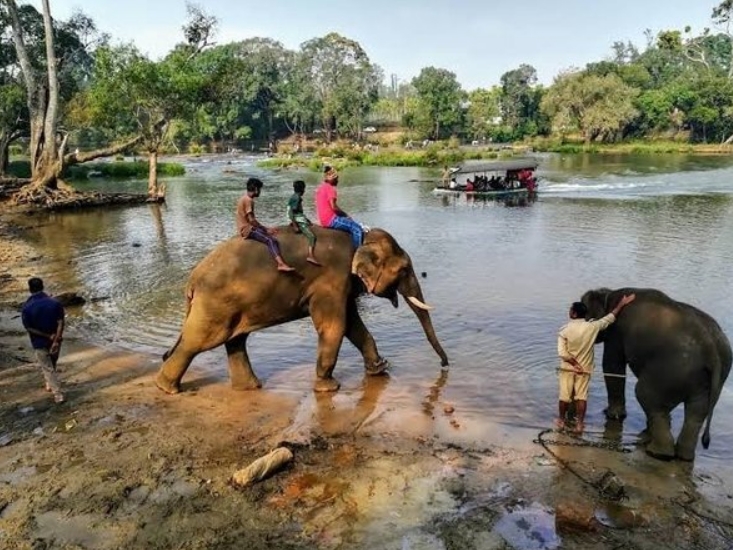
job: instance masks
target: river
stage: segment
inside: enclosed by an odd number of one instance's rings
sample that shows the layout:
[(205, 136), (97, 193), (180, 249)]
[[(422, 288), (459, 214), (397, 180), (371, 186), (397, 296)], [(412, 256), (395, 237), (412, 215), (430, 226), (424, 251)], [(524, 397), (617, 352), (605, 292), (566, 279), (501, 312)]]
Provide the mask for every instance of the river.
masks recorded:
[[(500, 425), (539, 429), (551, 425), (556, 411), (556, 334), (566, 320), (568, 305), (588, 289), (603, 286), (656, 287), (715, 316), (729, 336), (733, 336), (733, 302), (729, 298), (733, 252), (733, 159), (723, 157), (576, 155), (542, 155), (539, 200), (514, 208), (501, 203), (440, 198), (431, 194), (435, 170), (404, 168), (355, 168), (341, 173), (340, 204), (367, 225), (387, 228), (410, 253), (428, 302), (434, 306), (433, 323), (452, 364), (447, 377), (440, 377), (439, 362), (410, 311), (403, 305), (396, 311), (388, 301), (370, 297), (363, 300), (364, 317), (382, 352), (392, 363), (392, 377), (379, 398), (383, 409), (430, 412), (430, 393), (437, 391), (476, 426)], [(175, 340), (183, 312), (183, 288), (190, 269), (217, 243), (234, 233), (233, 209), (247, 175), (260, 176), (266, 184), (256, 210), (265, 223), (282, 222), (293, 178), (307, 180), (306, 210), (312, 210), (312, 196), (318, 174), (292, 171), (272, 172), (257, 168), (252, 157), (220, 157), (187, 160), (187, 176), (167, 180), (167, 205), (54, 215), (40, 224), (33, 237), (45, 257), (42, 273), (52, 291), (74, 289), (89, 297), (109, 297), (83, 307), (83, 315), (71, 315), (71, 327), (96, 342), (160, 355)], [(309, 319), (258, 332), (250, 340), (250, 358), (266, 389), (310, 396), (316, 337)], [(733, 451), (733, 395), (729, 380), (716, 410), (710, 449), (698, 455), (711, 464), (728, 459)], [(345, 343), (335, 374), (343, 384), (343, 399), (355, 394), (362, 385), (363, 367), (355, 350)], [(222, 348), (198, 356), (189, 372), (226, 380), (226, 355)], [(588, 422), (590, 429), (602, 429), (605, 392), (600, 376), (592, 382)], [(633, 395), (633, 378), (629, 375), (627, 434), (643, 428), (643, 414)], [(92, 180), (78, 185), (85, 189), (143, 190), (145, 183)], [(490, 443), (490, 428), (475, 429), (467, 436)], [(679, 407), (674, 416), (678, 428), (682, 411)]]

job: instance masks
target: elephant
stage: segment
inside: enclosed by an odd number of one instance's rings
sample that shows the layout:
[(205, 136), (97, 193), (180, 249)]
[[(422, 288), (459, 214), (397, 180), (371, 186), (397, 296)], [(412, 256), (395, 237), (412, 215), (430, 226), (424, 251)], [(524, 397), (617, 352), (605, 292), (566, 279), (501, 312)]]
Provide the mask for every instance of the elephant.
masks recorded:
[(181, 332), (172, 348), (165, 353), (155, 384), (166, 393), (179, 393), (181, 380), (196, 355), (225, 344), (231, 385), (236, 390), (260, 389), (261, 383), (251, 368), (246, 346), (248, 337), (252, 332), (310, 316), (318, 334), (315, 391), (337, 391), (340, 385), (332, 376), (344, 335), (363, 356), (366, 374), (382, 374), (390, 364), (379, 355), (374, 339), (362, 321), (357, 306), (357, 297), (365, 292), (388, 299), (398, 308), (398, 293), (403, 296), (418, 319), (427, 338), (445, 367), (449, 360), (438, 340), (410, 257), (387, 231), (375, 228), (367, 232), (362, 245), (355, 251), (349, 233), (313, 226), (317, 241), (316, 248), (321, 266), (306, 262), (308, 240), (288, 226), (276, 229), (283, 257), (297, 270), (292, 273), (279, 272), (266, 247), (255, 241), (233, 237), (219, 244), (193, 268), (186, 286), (186, 311)]
[[(597, 342), (602, 341), (604, 346), (602, 366), (605, 378), (609, 406), (605, 411), (607, 418), (621, 420), (625, 419), (625, 376), (627, 363), (638, 380), (635, 389), (636, 396), (646, 416), (648, 426), (642, 434), (648, 455), (665, 460), (676, 458), (686, 461), (693, 461), (700, 431), (706, 420), (702, 439), (703, 447), (707, 449), (710, 443), (710, 426), (714, 409), (731, 368), (732, 355), (729, 341), (719, 325), (711, 316), (693, 306), (674, 300), (659, 290), (639, 288), (624, 288), (616, 290), (604, 288), (587, 291), (580, 300), (588, 307), (588, 318), (600, 318), (612, 310), (623, 295), (634, 293), (637, 299), (623, 309), (615, 323), (600, 333)], [(684, 421), (676, 443), (671, 432), (670, 413), (680, 402), (685, 404)]]

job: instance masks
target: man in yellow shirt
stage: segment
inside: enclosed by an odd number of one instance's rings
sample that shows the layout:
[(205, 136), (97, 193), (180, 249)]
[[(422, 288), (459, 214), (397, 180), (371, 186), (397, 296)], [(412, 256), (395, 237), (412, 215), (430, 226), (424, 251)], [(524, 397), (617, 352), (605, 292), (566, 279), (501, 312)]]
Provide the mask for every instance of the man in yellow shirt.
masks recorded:
[(559, 399), (559, 417), (557, 423), (559, 429), (565, 428), (565, 422), (570, 403), (574, 400), (576, 412), (576, 423), (575, 430), (578, 434), (583, 432), (590, 378), (594, 369), (594, 346), (599, 332), (609, 327), (615, 320), (621, 310), (635, 299), (635, 294), (623, 296), (612, 312), (598, 320), (586, 321), (587, 307), (581, 302), (576, 302), (571, 305), (569, 312), (570, 322), (560, 329), (558, 339), (558, 354), (561, 360), (559, 379), (560, 394)]

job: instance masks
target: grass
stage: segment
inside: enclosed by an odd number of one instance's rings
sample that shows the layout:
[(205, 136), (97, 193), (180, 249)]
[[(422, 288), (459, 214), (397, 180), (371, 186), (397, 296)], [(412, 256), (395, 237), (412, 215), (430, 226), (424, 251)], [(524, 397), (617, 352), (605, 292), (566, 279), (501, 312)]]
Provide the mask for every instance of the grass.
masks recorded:
[[(72, 180), (87, 179), (91, 176), (116, 179), (143, 178), (148, 176), (149, 167), (147, 161), (137, 161), (131, 162), (116, 161), (112, 162), (103, 162), (79, 164), (68, 167), (64, 172), (63, 176)], [(30, 162), (26, 160), (14, 160), (9, 163), (8, 174), (19, 178), (31, 178)], [(158, 166), (158, 175), (171, 177), (185, 175), (185, 167), (178, 163), (172, 163), (160, 162)]]
[(593, 143), (589, 145), (582, 143), (564, 143), (558, 140), (546, 139), (536, 139), (527, 143), (536, 151), (567, 154), (590, 153), (639, 154), (697, 154), (701, 155), (720, 154), (733, 154), (733, 145), (696, 143), (669, 141), (636, 141), (604, 144), (600, 143)]
[(339, 169), (351, 166), (422, 167), (432, 167), (456, 164), (468, 160), (494, 159), (512, 155), (512, 152), (480, 151), (466, 151), (455, 149), (428, 148), (424, 150), (389, 150), (378, 152), (355, 150), (342, 151), (337, 149), (317, 152), (315, 156), (310, 158), (300, 157), (277, 157), (259, 161), (258, 166), (268, 168), (307, 168), (315, 171), (320, 170), (326, 163)]

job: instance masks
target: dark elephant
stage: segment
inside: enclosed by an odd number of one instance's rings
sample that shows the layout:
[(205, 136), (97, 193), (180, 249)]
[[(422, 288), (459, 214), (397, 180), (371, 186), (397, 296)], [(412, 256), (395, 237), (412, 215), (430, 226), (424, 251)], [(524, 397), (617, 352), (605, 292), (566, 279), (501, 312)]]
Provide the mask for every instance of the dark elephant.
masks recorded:
[[(623, 288), (618, 290), (602, 289), (587, 291), (580, 300), (589, 308), (589, 317), (599, 318), (611, 311), (624, 294), (636, 293), (636, 300), (621, 312), (617, 321), (599, 336), (599, 341), (604, 341), (603, 368), (604, 374), (625, 375), (627, 363), (638, 379), (635, 390), (637, 398), (647, 417), (647, 428), (644, 434), (647, 444), (646, 451), (656, 458), (669, 459), (675, 457), (689, 461), (694, 459), (700, 429), (707, 418), (702, 440), (704, 448), (708, 448), (710, 441), (710, 427), (713, 411), (731, 367), (731, 348), (727, 338), (716, 321), (706, 313), (690, 305), (676, 301), (658, 290), (648, 289)], [(605, 411), (609, 418), (623, 419), (626, 415), (625, 402), (625, 378), (605, 376), (609, 407)], [(671, 433), (670, 412), (681, 403), (685, 405), (684, 422), (676, 444)]]
[(313, 227), (317, 239), (316, 252), (323, 266), (314, 266), (307, 262), (307, 239), (288, 228), (279, 228), (278, 236), (283, 256), (296, 269), (295, 273), (279, 273), (266, 247), (260, 243), (235, 237), (218, 245), (193, 269), (186, 287), (187, 309), (181, 333), (173, 347), (164, 356), (164, 362), (156, 378), (157, 387), (169, 393), (178, 393), (183, 375), (196, 355), (224, 344), (227, 352), (230, 377), (233, 388), (243, 390), (259, 388), (261, 384), (251, 367), (246, 348), (247, 338), (252, 332), (290, 321), (310, 316), (318, 334), (318, 345), (315, 390), (334, 391), (340, 387), (332, 375), (344, 335), (361, 352), (367, 374), (380, 374), (387, 368), (387, 362), (379, 356), (375, 342), (358, 313), (356, 298), (365, 291), (390, 300), (394, 306), (398, 306), (398, 293), (402, 295), (417, 317), (429, 341), (445, 366), (449, 361), (437, 338), (410, 257), (387, 231), (373, 229), (366, 234), (364, 244), (355, 251), (347, 232)]

